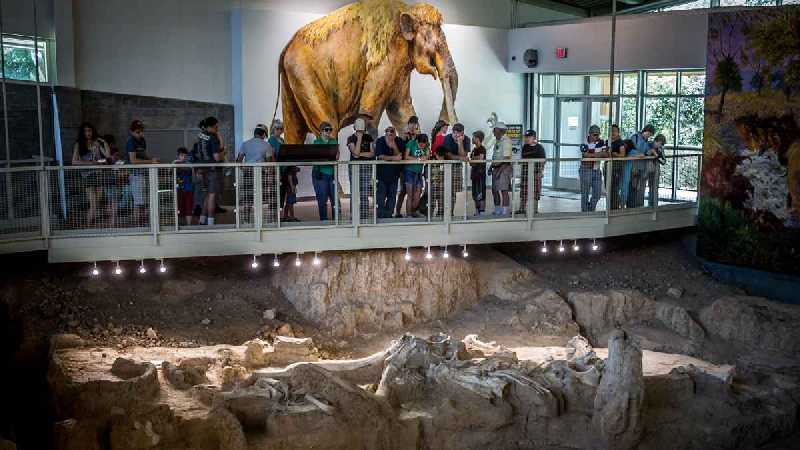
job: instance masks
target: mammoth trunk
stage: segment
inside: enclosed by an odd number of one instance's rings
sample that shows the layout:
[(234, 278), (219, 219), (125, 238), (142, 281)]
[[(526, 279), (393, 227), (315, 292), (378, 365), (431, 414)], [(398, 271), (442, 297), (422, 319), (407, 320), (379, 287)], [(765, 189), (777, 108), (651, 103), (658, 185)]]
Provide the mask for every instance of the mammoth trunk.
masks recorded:
[(443, 61), (442, 67), (439, 68), (440, 77), (440, 81), (442, 85), (443, 93), (443, 103), (440, 118), (445, 120), (452, 125), (458, 121), (455, 109), (455, 102), (458, 86), (458, 76), (453, 59), (446, 47), (442, 55), (441, 61)]

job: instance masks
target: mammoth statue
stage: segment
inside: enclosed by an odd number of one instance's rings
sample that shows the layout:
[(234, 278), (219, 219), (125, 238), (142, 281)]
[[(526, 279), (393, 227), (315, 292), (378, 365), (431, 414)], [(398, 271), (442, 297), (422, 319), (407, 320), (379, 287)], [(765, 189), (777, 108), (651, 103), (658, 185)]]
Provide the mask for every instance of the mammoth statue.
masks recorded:
[(452, 123), (457, 121), (454, 105), (459, 78), (442, 29), (442, 16), (436, 8), (427, 4), (408, 5), (398, 0), (362, 0), (343, 7), (305, 26), (296, 32), (282, 52), (279, 63), (280, 88), (286, 143), (302, 143), (308, 131), (317, 134), (320, 121), (330, 122), (336, 131), (350, 124), (359, 116), (366, 117), (369, 129), (375, 129), (384, 111), (399, 130), (415, 112), (410, 93), (410, 76), (413, 69), (439, 80), (443, 91), (443, 102), (440, 117)]

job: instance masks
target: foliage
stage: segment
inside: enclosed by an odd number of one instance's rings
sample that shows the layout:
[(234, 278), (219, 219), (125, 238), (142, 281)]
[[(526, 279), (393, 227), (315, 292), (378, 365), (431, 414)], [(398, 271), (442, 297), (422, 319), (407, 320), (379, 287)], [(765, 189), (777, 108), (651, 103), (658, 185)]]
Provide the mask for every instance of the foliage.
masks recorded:
[(772, 68), (783, 68), (783, 86), (788, 93), (800, 90), (800, 31), (800, 8), (782, 8), (781, 10), (771, 11), (767, 19), (759, 21), (745, 28), (744, 32), (749, 46), (754, 52), (754, 58), (764, 59)]
[(742, 79), (739, 65), (732, 55), (725, 55), (717, 64), (717, 66), (713, 81), (716, 86), (722, 91), (723, 95), (730, 90), (739, 91), (742, 89)]
[[(32, 50), (19, 47), (8, 47), (4, 49), (5, 75), (8, 79), (31, 81), (36, 81), (36, 63), (34, 59)], [(44, 80), (40, 66), (40, 79)], [(39, 59), (40, 65), (43, 65), (41, 56), (40, 54)]]

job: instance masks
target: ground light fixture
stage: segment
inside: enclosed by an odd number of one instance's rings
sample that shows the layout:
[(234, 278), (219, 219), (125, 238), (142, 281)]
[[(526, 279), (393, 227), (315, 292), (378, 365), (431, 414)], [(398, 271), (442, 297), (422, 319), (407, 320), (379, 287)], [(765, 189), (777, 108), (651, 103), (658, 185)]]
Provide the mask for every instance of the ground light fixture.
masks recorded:
[(563, 253), (565, 252), (565, 248), (563, 244), (563, 241), (560, 241), (558, 249), (559, 253)]
[(144, 274), (148, 271), (147, 270), (144, 264), (143, 259), (142, 261), (141, 259), (139, 268), (138, 270), (140, 274)]
[(93, 263), (93, 267), (91, 270), (91, 275), (96, 277), (100, 275), (100, 271), (98, 267), (96, 262)]
[(274, 255), (273, 263), (273, 267), (278, 268), (276, 267), (280, 267), (280, 262), (277, 254)]
[(545, 240), (543, 243), (540, 251), (541, 251), (542, 254), (546, 254), (548, 251), (547, 245)]
[(447, 248), (445, 245), (444, 250), (442, 256), (443, 258), (448, 259), (449, 257), (449, 253)]
[(318, 255), (319, 254), (315, 252), (314, 257), (312, 262), (314, 266), (318, 266), (321, 264), (321, 260)]
[(591, 247), (592, 251), (598, 251), (599, 249), (599, 247), (596, 241), (596, 239), (593, 239), (593, 242)]
[(160, 260), (159, 272), (162, 273), (166, 273), (167, 271), (167, 267), (165, 266), (163, 258)]
[(300, 253), (296, 254), (296, 257), (294, 265), (297, 267), (300, 267), (302, 264), (302, 262), (300, 258)]
[(580, 251), (580, 247), (577, 242), (577, 240), (575, 240), (572, 248), (574, 252), (578, 252)]
[(253, 255), (253, 260), (251, 264), (251, 268), (253, 269), (257, 269), (259, 266), (258, 260), (256, 255)]
[(114, 273), (117, 275), (122, 275), (122, 271), (123, 272), (121, 267), (119, 261), (116, 262), (116, 268), (115, 266)]
[(433, 255), (430, 249), (430, 247), (427, 247), (427, 249), (425, 257), (427, 260), (431, 260), (433, 257)]
[(467, 258), (469, 255), (466, 244), (465, 243), (463, 247), (462, 256), (465, 258)]
[(406, 248), (406, 251), (404, 257), (405, 261), (409, 261), (411, 260), (411, 256), (409, 248)]

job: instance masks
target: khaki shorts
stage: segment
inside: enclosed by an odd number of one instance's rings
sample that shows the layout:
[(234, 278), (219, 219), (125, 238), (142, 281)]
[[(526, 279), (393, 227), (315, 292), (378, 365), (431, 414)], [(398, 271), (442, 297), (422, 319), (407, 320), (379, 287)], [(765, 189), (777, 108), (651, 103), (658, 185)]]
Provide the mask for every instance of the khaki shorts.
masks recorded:
[(510, 191), (511, 189), (512, 168), (510, 164), (504, 164), (504, 165), (492, 167), (492, 189), (498, 191)]

